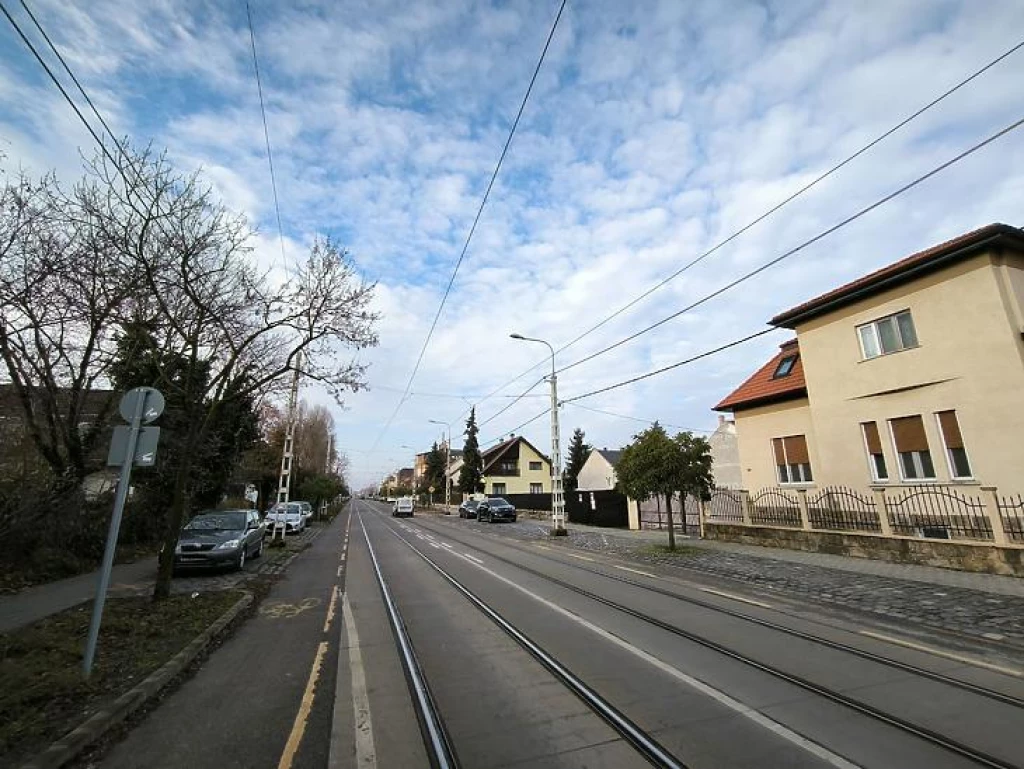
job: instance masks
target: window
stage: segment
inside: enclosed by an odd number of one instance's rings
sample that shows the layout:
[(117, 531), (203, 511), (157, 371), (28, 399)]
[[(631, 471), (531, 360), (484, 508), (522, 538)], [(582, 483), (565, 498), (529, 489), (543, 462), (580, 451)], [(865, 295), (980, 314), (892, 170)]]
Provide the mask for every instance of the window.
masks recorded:
[(502, 460), (497, 467), (502, 474), (518, 474), (518, 462), (515, 460)]
[(935, 480), (934, 467), (928, 446), (923, 421), (919, 414), (890, 420), (889, 424), (899, 461), (901, 475), (904, 480)]
[(529, 461), (529, 471), (540, 471), (543, 469), (542, 462), (538, 461)]
[(960, 430), (955, 410), (947, 410), (936, 414), (945, 448), (951, 479), (972, 479), (971, 469)]
[(530, 483), (530, 494), (543, 494), (543, 487), (542, 483)]
[(813, 479), (805, 435), (795, 435), (786, 437), (772, 439), (772, 446), (780, 484), (795, 483), (810, 483)]
[(883, 355), (918, 346), (918, 341), (910, 311), (904, 311), (858, 327), (857, 329), (864, 359), (870, 359)]
[(887, 481), (889, 477), (884, 455), (882, 449), (881, 442), (876, 422), (872, 421), (861, 424), (864, 441), (868, 456), (872, 477), (876, 481)]
[(779, 362), (773, 375), (773, 379), (782, 378), (788, 376), (791, 372), (797, 359), (797, 355), (793, 355), (782, 358)]
[(504, 495), (506, 492), (506, 483), (492, 483), (492, 495)]

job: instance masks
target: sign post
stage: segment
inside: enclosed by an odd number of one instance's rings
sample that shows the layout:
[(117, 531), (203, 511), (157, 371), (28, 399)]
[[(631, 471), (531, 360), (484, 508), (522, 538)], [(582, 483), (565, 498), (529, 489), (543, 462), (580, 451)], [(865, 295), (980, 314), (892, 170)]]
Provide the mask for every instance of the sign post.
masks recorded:
[(253, 509), (256, 509), (259, 496), (259, 493), (256, 487), (252, 484), (248, 484), (245, 493), (245, 499), (253, 505)]
[(120, 473), (108, 535), (98, 581), (97, 590), (86, 645), (83, 667), (85, 676), (89, 676), (93, 665), (100, 626), (114, 558), (124, 505), (127, 498), (132, 466), (154, 466), (160, 427), (142, 427), (154, 420), (163, 412), (165, 404), (162, 394), (152, 387), (137, 387), (125, 394), (120, 403), (120, 413), (130, 426), (116, 426), (107, 461), (108, 466), (120, 466)]

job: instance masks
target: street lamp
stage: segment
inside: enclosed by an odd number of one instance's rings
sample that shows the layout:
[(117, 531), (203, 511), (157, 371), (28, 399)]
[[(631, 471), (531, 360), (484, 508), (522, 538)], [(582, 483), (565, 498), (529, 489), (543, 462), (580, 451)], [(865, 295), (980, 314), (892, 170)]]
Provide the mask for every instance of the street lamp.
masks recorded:
[(447, 422), (431, 419), (427, 422), (445, 426), (447, 430), (446, 443), (446, 462), (445, 491), (446, 497), (445, 514), (450, 516), (450, 499), (451, 485), (450, 456), (451, 424)]
[(527, 337), (517, 333), (511, 333), (510, 337), (516, 340), (540, 343), (547, 346), (551, 354), (551, 374), (550, 378), (551, 392), (551, 439), (552, 453), (551, 462), (552, 484), (552, 522), (551, 535), (556, 536), (564, 536), (568, 534), (565, 525), (565, 512), (562, 479), (558, 413), (557, 380), (555, 366), (555, 351), (550, 343), (542, 339)]

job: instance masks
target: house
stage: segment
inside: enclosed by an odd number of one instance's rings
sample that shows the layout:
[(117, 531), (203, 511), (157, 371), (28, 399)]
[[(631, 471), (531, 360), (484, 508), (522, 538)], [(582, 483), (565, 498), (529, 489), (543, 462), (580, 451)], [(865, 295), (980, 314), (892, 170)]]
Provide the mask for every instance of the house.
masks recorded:
[(994, 223), (905, 258), (775, 316), (770, 325), (796, 332), (766, 364), (714, 407), (735, 416), (743, 487), (895, 486), (933, 482), (1020, 489), (1024, 454), (1024, 301), (1024, 230)]
[[(502, 496), (528, 494), (551, 494), (551, 466), (549, 458), (522, 436), (514, 436), (482, 452), (484, 493), (490, 496)], [(453, 458), (451, 469), (453, 488), (457, 486), (463, 462), (461, 455), (457, 461)]]
[[(420, 489), (426, 476), (428, 459), (430, 451), (419, 453), (415, 455), (413, 480), (414, 488)], [(453, 464), (461, 457), (461, 450), (455, 449), (451, 449), (448, 461)], [(445, 442), (441, 442), (438, 447), (443, 455), (445, 452), (446, 446)]]

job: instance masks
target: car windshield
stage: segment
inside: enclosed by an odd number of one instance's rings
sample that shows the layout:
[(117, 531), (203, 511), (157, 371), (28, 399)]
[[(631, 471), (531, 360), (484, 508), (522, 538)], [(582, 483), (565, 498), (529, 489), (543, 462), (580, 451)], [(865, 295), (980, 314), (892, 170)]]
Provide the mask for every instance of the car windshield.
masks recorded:
[(489, 498), (487, 501), (489, 505), (493, 507), (510, 506), (508, 502), (502, 498)]
[(474, 509), (480, 505), (479, 501), (475, 500), (470, 500), (465, 503), (465, 506), (469, 509)]
[(246, 526), (246, 512), (219, 512), (201, 514), (192, 519), (185, 527), (185, 530), (198, 531), (244, 530)]

